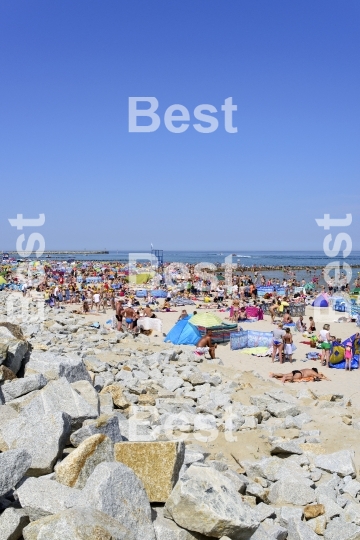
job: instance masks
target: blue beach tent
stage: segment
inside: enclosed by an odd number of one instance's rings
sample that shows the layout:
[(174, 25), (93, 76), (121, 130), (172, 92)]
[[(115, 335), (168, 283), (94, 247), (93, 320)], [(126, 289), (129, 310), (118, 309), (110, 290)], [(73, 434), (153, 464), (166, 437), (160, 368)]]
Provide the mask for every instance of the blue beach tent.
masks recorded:
[(323, 295), (320, 295), (313, 301), (312, 306), (317, 307), (321, 307), (321, 308), (330, 306), (327, 300)]
[(190, 316), (189, 316), (177, 322), (167, 335), (164, 340), (164, 342), (170, 342), (174, 344), (181, 345), (196, 345), (200, 339), (201, 335), (198, 329), (193, 325), (189, 321)]

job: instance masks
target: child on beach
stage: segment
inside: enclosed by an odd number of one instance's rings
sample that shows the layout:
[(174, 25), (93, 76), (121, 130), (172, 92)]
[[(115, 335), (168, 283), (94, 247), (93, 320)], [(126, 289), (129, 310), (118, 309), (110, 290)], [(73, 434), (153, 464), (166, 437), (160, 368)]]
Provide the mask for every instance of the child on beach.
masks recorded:
[(313, 317), (310, 316), (309, 319), (309, 325), (308, 332), (311, 333), (316, 331), (315, 323)]
[(351, 366), (353, 354), (352, 353), (352, 344), (350, 341), (346, 343), (345, 350), (345, 363), (346, 361), (345, 370), (351, 371)]
[(283, 348), (284, 354), (284, 355), (288, 357), (290, 362), (291, 363), (292, 363), (293, 345), (293, 340), (290, 328), (286, 328), (285, 332), (286, 332), (283, 338), (284, 350)]

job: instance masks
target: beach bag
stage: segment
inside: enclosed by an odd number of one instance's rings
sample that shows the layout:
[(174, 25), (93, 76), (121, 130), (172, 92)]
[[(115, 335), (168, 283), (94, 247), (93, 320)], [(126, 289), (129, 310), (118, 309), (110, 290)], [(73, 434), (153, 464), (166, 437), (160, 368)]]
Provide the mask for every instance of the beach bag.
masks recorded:
[(337, 364), (343, 361), (344, 359), (344, 354), (345, 352), (344, 347), (343, 347), (339, 345), (335, 345), (334, 347), (333, 345), (333, 349), (329, 360), (331, 364)]

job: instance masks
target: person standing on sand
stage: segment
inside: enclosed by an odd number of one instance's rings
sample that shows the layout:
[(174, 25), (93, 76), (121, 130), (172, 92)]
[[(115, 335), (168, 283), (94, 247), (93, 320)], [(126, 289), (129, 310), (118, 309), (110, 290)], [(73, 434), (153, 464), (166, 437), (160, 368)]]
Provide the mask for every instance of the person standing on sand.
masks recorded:
[(230, 318), (231, 322), (232, 321), (238, 322), (239, 314), (239, 309), (240, 303), (238, 299), (234, 299), (232, 303), (232, 315)]
[(271, 322), (273, 323), (275, 322), (275, 318), (277, 314), (278, 305), (280, 304), (280, 301), (276, 302), (276, 300), (273, 300), (271, 306), (270, 304), (269, 310), (271, 318)]
[(331, 346), (331, 338), (329, 330), (330, 330), (330, 325), (328, 324), (324, 324), (323, 328), (320, 332), (318, 336), (319, 342), (320, 340), (322, 352), (321, 359), (322, 366), (328, 365), (326, 366), (329, 367), (330, 352)]
[(285, 335), (283, 336), (284, 354), (285, 355), (289, 357), (290, 363), (292, 363), (293, 345), (293, 338), (291, 333), (290, 328), (286, 328)]
[(130, 331), (132, 329), (135, 316), (135, 312), (133, 308), (132, 309), (131, 304), (128, 304), (124, 311), (125, 319), (127, 326), (127, 327)]
[(92, 307), (95, 306), (96, 312), (97, 313), (99, 313), (100, 299), (100, 295), (96, 290), (93, 295), (93, 298)]
[(283, 363), (283, 359), (282, 355), (283, 349), (283, 336), (285, 335), (285, 331), (283, 329), (283, 324), (279, 323), (277, 328), (276, 329), (272, 331), (273, 335), (273, 343), (272, 362), (274, 362), (276, 354), (277, 351), (279, 355), (279, 360), (281, 364)]
[(115, 304), (115, 315), (117, 322), (117, 329), (118, 331), (122, 331), (122, 327), (123, 311), (123, 302), (118, 299)]
[(346, 361), (345, 370), (351, 371), (351, 367), (353, 354), (352, 349), (352, 345), (351, 341), (349, 341), (346, 343), (345, 350), (345, 363)]

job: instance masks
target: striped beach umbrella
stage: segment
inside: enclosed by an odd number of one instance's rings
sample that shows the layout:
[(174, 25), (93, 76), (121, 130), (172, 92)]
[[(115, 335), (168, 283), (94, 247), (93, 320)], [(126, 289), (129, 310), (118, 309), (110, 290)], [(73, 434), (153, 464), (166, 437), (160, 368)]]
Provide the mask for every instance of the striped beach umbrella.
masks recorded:
[(203, 312), (205, 313), (199, 313), (193, 316), (189, 321), (192, 325), (208, 328), (220, 325), (222, 324), (222, 319), (218, 316), (212, 313), (208, 312)]

